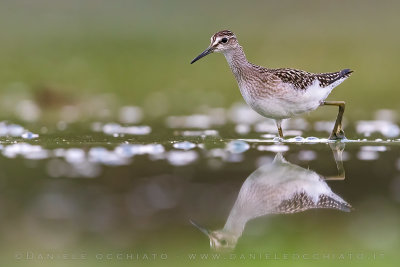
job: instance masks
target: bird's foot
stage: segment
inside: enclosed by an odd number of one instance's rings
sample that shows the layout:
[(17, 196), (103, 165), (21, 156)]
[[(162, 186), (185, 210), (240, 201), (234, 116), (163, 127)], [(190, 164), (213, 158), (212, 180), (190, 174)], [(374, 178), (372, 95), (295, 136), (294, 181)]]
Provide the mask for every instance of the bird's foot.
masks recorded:
[(340, 128), (339, 130), (332, 132), (329, 138), (329, 140), (336, 140), (334, 141), (346, 139), (344, 131), (341, 129)]

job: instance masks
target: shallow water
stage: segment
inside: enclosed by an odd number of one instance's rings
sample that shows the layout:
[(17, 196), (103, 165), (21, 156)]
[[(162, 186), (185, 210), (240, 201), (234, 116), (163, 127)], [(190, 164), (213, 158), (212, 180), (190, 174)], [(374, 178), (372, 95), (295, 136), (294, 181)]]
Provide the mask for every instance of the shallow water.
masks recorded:
[[(284, 127), (287, 138), (281, 140), (276, 137), (273, 122), (248, 115), (245, 119), (235, 115), (247, 112), (240, 107), (241, 112), (220, 110), (217, 117), (215, 113), (168, 117), (161, 123), (131, 124), (116, 122), (94, 122), (83, 125), (75, 123), (65, 125), (60, 129), (44, 132), (10, 123), (0, 123), (0, 211), (2, 260), (9, 265), (60, 265), (74, 263), (89, 265), (116, 263), (126, 265), (137, 263), (173, 265), (236, 265), (244, 262), (261, 265), (270, 264), (327, 265), (347, 264), (364, 266), (369, 264), (390, 265), (399, 260), (397, 253), (400, 248), (400, 141), (398, 123), (388, 120), (362, 121), (346, 125), (347, 140), (334, 143), (327, 141), (331, 124), (326, 122), (310, 122), (303, 119), (290, 120)], [(191, 220), (205, 229), (215, 230), (223, 228), (229, 216), (242, 225), (234, 241), (226, 240), (218, 247), (194, 226)], [(327, 189), (348, 204), (350, 208), (345, 210), (327, 209), (317, 205), (319, 192), (328, 193)], [(272, 209), (266, 210), (274, 201), (290, 203), (291, 211), (279, 212)], [(295, 192), (309, 193), (308, 201), (287, 200)], [(274, 159), (281, 156), (292, 167), (272, 168)], [(295, 182), (282, 186), (270, 186), (289, 177)], [(235, 208), (235, 201), (239, 201), (241, 209)], [(258, 180), (249, 177), (255, 171)], [(295, 179), (306, 180), (308, 184), (300, 183)], [(277, 194), (272, 200), (263, 198)], [(257, 181), (249, 188), (249, 181)]]

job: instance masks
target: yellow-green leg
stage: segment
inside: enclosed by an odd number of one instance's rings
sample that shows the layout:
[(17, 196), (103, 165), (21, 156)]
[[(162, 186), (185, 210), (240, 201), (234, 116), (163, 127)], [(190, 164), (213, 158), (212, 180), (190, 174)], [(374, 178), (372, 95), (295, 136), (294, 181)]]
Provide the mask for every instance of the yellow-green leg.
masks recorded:
[(279, 137), (283, 139), (284, 138), (282, 128), (281, 126), (282, 120), (276, 120), (275, 119), (276, 123), (278, 129)]
[(345, 102), (343, 101), (324, 101), (320, 104), (323, 105), (327, 105), (338, 106), (339, 108), (338, 114), (336, 120), (333, 130), (329, 138), (330, 140), (334, 140), (345, 139), (345, 134), (342, 128), (342, 120), (345, 108)]
[(333, 153), (336, 165), (337, 165), (338, 175), (334, 176), (325, 177), (325, 180), (344, 180), (345, 178), (345, 171), (343, 163), (343, 152), (345, 147), (345, 143), (340, 142), (336, 142), (334, 143), (330, 143), (329, 145)]

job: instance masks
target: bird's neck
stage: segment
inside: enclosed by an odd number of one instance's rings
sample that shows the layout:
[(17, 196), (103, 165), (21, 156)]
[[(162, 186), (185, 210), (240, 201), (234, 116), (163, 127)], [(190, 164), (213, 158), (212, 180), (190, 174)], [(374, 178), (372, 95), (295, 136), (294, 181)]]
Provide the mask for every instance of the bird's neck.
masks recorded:
[(243, 76), (244, 70), (248, 67), (249, 63), (241, 46), (236, 47), (236, 48), (228, 50), (224, 52), (224, 55), (232, 71), (236, 78), (237, 79), (239, 79)]
[(234, 237), (237, 239), (241, 236), (244, 230), (246, 224), (248, 220), (241, 212), (236, 209), (236, 204), (231, 211), (223, 229), (225, 231), (229, 233)]

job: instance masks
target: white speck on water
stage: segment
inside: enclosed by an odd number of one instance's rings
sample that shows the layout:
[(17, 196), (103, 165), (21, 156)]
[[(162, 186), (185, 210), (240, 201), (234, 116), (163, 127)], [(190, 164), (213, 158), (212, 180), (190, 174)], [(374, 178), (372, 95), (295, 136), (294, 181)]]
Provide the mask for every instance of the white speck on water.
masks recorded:
[(132, 123), (137, 123), (141, 121), (143, 117), (143, 113), (141, 109), (141, 108), (134, 106), (125, 106), (119, 109), (119, 120), (120, 122), (129, 124)]
[(249, 133), (251, 129), (250, 125), (246, 124), (238, 124), (236, 125), (235, 126), (235, 131), (239, 134), (244, 135)]
[(131, 157), (135, 155), (142, 155), (147, 154), (152, 155), (161, 154), (165, 152), (165, 151), (164, 147), (160, 144), (148, 144), (144, 145), (138, 144), (124, 144), (117, 146), (114, 150), (117, 154), (123, 157), (127, 157), (127, 158)]
[(128, 126), (124, 127), (119, 124), (115, 123), (108, 123), (103, 125), (102, 129), (105, 134), (110, 135), (117, 137), (121, 134), (138, 135), (146, 135), (150, 133), (151, 133), (151, 127), (149, 126)]
[(357, 154), (357, 158), (361, 160), (368, 161), (377, 160), (379, 157), (379, 153), (375, 151), (368, 151), (360, 150)]
[(115, 166), (124, 165), (128, 164), (130, 162), (126, 157), (122, 157), (117, 153), (114, 151), (110, 151), (105, 148), (101, 147), (94, 147), (90, 149), (88, 154), (89, 162), (100, 163), (104, 164), (105, 165)]
[(48, 157), (49, 152), (41, 147), (41, 146), (37, 145), (33, 145), (26, 143), (17, 143), (15, 144), (9, 145), (4, 147), (2, 151), (2, 154), (6, 157), (10, 158), (14, 158), (19, 155), (25, 158), (30, 159), (43, 159)]
[(277, 136), (274, 134), (264, 134), (260, 136), (263, 138), (267, 138), (265, 139), (274, 138)]
[(305, 142), (305, 139), (304, 138), (300, 136), (297, 136), (286, 140), (286, 142), (295, 143), (301, 143)]
[(192, 149), (196, 147), (196, 144), (186, 141), (182, 141), (184, 142), (180, 142), (173, 144), (173, 147), (177, 149), (188, 150)]
[(317, 157), (317, 155), (315, 151), (309, 150), (301, 150), (298, 155), (298, 158), (303, 161), (311, 161), (316, 159)]
[(240, 153), (242, 153), (246, 151), (250, 148), (250, 145), (247, 143), (243, 141), (239, 140), (233, 140), (226, 145), (226, 149), (230, 152), (235, 154)]
[(270, 146), (264, 145), (259, 145), (258, 147), (257, 145), (257, 150), (259, 151), (263, 151), (280, 152), (285, 152), (289, 150), (289, 147), (285, 145), (268, 145)]
[(308, 143), (314, 143), (315, 141), (315, 143), (319, 142), (319, 138), (315, 137), (306, 137), (304, 141)]
[(275, 142), (280, 142), (284, 141), (284, 139), (280, 137), (274, 137), (272, 141)]
[(383, 152), (387, 151), (387, 147), (385, 146), (361, 146), (360, 150), (363, 151), (370, 151)]
[(125, 127), (124, 126), (122, 134), (140, 135), (146, 135), (150, 133), (151, 133), (151, 127), (149, 126), (128, 126), (130, 127)]
[(197, 152), (192, 150), (188, 151), (176, 151), (172, 150), (174, 151), (169, 151), (167, 154), (167, 159), (170, 164), (176, 166), (182, 166), (187, 165), (197, 160), (198, 156)]
[(25, 129), (22, 126), (14, 124), (10, 124), (9, 126), (8, 124), (8, 134), (14, 137), (20, 136), (24, 133)]
[(116, 123), (108, 123), (104, 125), (103, 125), (102, 129), (104, 133), (110, 135), (117, 134), (121, 132), (121, 125), (120, 125)]
[(71, 149), (66, 149), (64, 155), (66, 161), (73, 164), (76, 163), (80, 163), (84, 161), (86, 156), (85, 157), (85, 152), (83, 149), (77, 148), (69, 148)]
[(22, 126), (15, 124), (8, 124), (5, 122), (0, 122), (0, 136), (8, 136), (19, 137), (26, 131)]
[(64, 157), (66, 150), (67, 149), (61, 148), (57, 148), (53, 150), (52, 153), (55, 157)]
[(216, 130), (212, 130), (196, 131), (191, 131), (187, 130), (189, 131), (182, 131), (181, 134), (183, 136), (205, 136), (203, 137), (210, 136), (218, 136), (219, 134), (220, 133)]
[(35, 134), (31, 132), (26, 132), (22, 134), (21, 137), (27, 139), (32, 139), (37, 138), (40, 136), (37, 134)]
[(232, 153), (227, 150), (218, 148), (216, 148), (209, 150), (207, 153), (207, 157), (212, 158), (219, 158), (223, 160), (221, 161), (228, 162), (239, 162), (243, 160), (243, 154), (239, 153)]
[(386, 137), (388, 138), (392, 138), (396, 137), (400, 135), (400, 127), (392, 122), (383, 120), (376, 120), (374, 121), (358, 121), (356, 127), (356, 129), (357, 133), (362, 134), (367, 137), (371, 136), (371, 134), (376, 133), (380, 133)]

